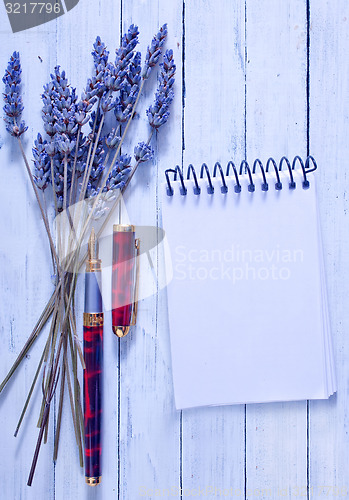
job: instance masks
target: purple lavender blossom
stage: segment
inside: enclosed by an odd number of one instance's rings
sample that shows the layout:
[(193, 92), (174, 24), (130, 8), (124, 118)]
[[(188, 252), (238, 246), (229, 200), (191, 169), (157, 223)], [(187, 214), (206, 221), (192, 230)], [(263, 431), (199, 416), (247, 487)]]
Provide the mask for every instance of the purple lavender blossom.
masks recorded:
[[(98, 111), (93, 111), (90, 116), (90, 120), (89, 125), (92, 131), (95, 123), (95, 130), (98, 130), (99, 127), (102, 119), (103, 114), (102, 113), (99, 107), (97, 110)], [(89, 140), (92, 139), (92, 132), (89, 136)]]
[[(77, 154), (76, 169), (76, 174), (78, 178), (82, 175), (85, 170), (86, 166), (87, 157), (88, 145), (89, 144), (87, 139), (83, 136), (81, 136), (79, 142)], [(74, 154), (74, 156), (76, 151), (75, 149)]]
[(152, 148), (144, 142), (140, 142), (134, 149), (134, 156), (137, 162), (145, 162), (151, 160), (154, 156), (154, 152)]
[(107, 74), (105, 78), (105, 85), (108, 90), (113, 91), (118, 91), (121, 89), (127, 74), (127, 69), (133, 56), (135, 46), (138, 44), (138, 36), (139, 32), (137, 26), (131, 25), (129, 28), (127, 33), (123, 36), (120, 48), (116, 52), (116, 57), (115, 64), (111, 63), (108, 63), (107, 70)]
[(51, 182), (50, 158), (46, 151), (46, 147), (47, 141), (43, 139), (40, 133), (39, 133), (35, 142), (32, 150), (34, 159), (34, 167), (35, 167), (33, 176), (36, 186), (40, 189), (44, 191)]
[(120, 95), (115, 101), (114, 113), (116, 118), (119, 123), (124, 123), (128, 121), (139, 92), (139, 86), (141, 79), (140, 72), (141, 74), (141, 53), (137, 52), (134, 56), (129, 65), (125, 80), (120, 90)]
[(104, 165), (104, 157), (103, 140), (99, 139), (97, 148), (96, 153), (94, 157), (89, 178), (88, 187), (86, 194), (86, 198), (90, 197), (92, 191), (98, 193), (99, 191), (98, 185), (100, 181), (104, 171), (105, 166)]
[(129, 174), (132, 169), (130, 166), (131, 161), (131, 157), (125, 154), (120, 156), (115, 165), (111, 173), (109, 174), (105, 188), (104, 187), (103, 192), (108, 192), (109, 190), (122, 189), (125, 185), (127, 178)]
[(105, 91), (106, 87), (104, 81), (108, 73), (108, 68), (107, 70), (109, 53), (106, 49), (106, 46), (98, 35), (93, 46), (94, 49), (91, 54), (92, 54), (94, 61), (95, 70), (95, 74), (89, 82), (86, 89), (86, 93), (91, 97), (95, 95), (101, 97)]
[[(120, 146), (122, 127), (130, 118), (140, 91), (141, 82), (147, 80), (153, 67), (158, 63), (167, 35), (167, 25), (163, 24), (147, 49), (143, 71), (141, 67), (141, 53), (135, 50), (138, 40), (138, 27), (132, 24), (122, 39), (121, 46), (116, 52), (115, 62), (109, 61), (109, 52), (99, 36), (95, 39), (92, 53), (94, 64), (94, 71), (78, 101), (75, 90), (69, 83), (65, 73), (56, 66), (49, 82), (44, 86), (42, 115), (45, 133), (45, 139), (39, 134), (33, 146), (34, 168), (34, 179), (38, 188), (44, 190), (52, 183), (59, 212), (68, 203), (63, 198), (66, 189), (69, 189), (74, 175), (74, 187), (78, 186), (78, 178), (89, 168), (89, 177), (85, 181), (87, 185), (86, 197), (94, 196), (100, 192), (100, 185), (106, 165), (106, 148), (110, 152)], [(20, 92), (21, 72), (19, 55), (16, 51), (11, 58), (3, 80), (5, 84), (5, 118), (8, 131), (15, 136), (20, 136), (27, 128), (23, 122), (19, 123), (23, 107)], [(160, 67), (160, 74), (154, 103), (147, 111), (148, 120), (153, 129), (157, 129), (167, 121), (173, 96), (172, 86), (174, 82), (175, 67), (172, 51), (167, 51)], [(112, 191), (124, 187), (131, 170), (131, 157), (123, 154), (117, 160), (103, 190), (113, 196)], [(137, 163), (145, 162), (153, 158), (154, 152), (148, 144), (141, 142), (134, 148), (134, 157)], [(112, 130), (104, 131), (110, 124), (103, 116), (113, 109), (117, 122)], [(89, 123), (90, 130), (86, 132), (84, 126)]]
[(102, 96), (105, 91), (107, 86), (106, 83), (109, 73), (108, 66), (108, 59), (109, 53), (106, 49), (105, 45), (98, 36), (93, 46), (94, 49), (91, 53), (93, 57), (95, 70), (93, 76), (87, 80), (86, 88), (82, 94), (81, 99), (77, 104), (76, 109), (76, 117), (77, 123), (82, 126), (89, 121), (89, 114), (91, 111), (98, 98)]
[(81, 98), (81, 100), (77, 103), (76, 108), (75, 117), (77, 124), (81, 127), (89, 121), (89, 114), (88, 114), (92, 109), (93, 106), (97, 100), (96, 96), (89, 99), (88, 99), (84, 91)]
[(139, 91), (139, 85), (134, 85), (132, 86), (125, 82), (120, 92), (120, 97), (115, 100), (114, 113), (116, 118), (119, 123), (125, 123), (129, 118), (131, 113)]
[(69, 137), (65, 134), (61, 134), (57, 136), (56, 143), (56, 150), (60, 152), (63, 156), (67, 155), (68, 156), (74, 149), (75, 145), (75, 141), (70, 140)]
[(144, 66), (142, 73), (143, 81), (149, 78), (152, 69), (157, 63), (161, 54), (161, 49), (166, 39), (167, 35), (167, 24), (164, 24), (160, 29), (153, 39), (151, 43), (150, 47), (148, 47)]
[(56, 120), (56, 118), (54, 114), (53, 107), (54, 95), (53, 97), (54, 86), (52, 82), (47, 83), (49, 84), (44, 85), (44, 92), (42, 95), (42, 100), (44, 105), (42, 109), (42, 117), (44, 124), (44, 128), (47, 135), (52, 139), (55, 135), (56, 131), (54, 127)]
[(130, 63), (126, 77), (128, 82), (131, 86), (136, 85), (140, 86), (139, 85), (141, 80), (141, 54), (140, 52), (136, 52), (131, 62)]
[[(71, 170), (75, 155), (75, 150), (79, 125), (78, 119), (79, 115), (76, 102), (77, 98), (75, 90), (69, 84), (64, 71), (60, 71), (60, 67), (56, 66), (50, 82), (44, 86), (44, 91), (42, 95), (43, 106), (42, 115), (44, 126), (48, 139), (45, 143), (45, 152), (50, 158), (50, 170), (52, 158), (54, 175), (53, 184), (58, 203), (58, 210), (61, 211), (63, 206), (60, 202), (64, 193), (64, 164), (67, 163), (67, 179), (68, 183), (67, 188), (69, 188), (72, 174)], [(77, 159), (77, 165), (78, 173), (82, 166), (81, 158), (82, 154), (79, 148)], [(41, 157), (41, 164), (44, 160), (43, 152), (40, 152)], [(36, 158), (39, 165), (40, 158)]]
[(42, 116), (44, 124), (44, 128), (47, 134), (53, 141), (56, 134), (65, 134), (71, 137), (75, 135), (77, 131), (77, 123), (75, 115), (76, 109), (76, 96), (75, 89), (69, 85), (64, 71), (60, 72), (60, 67), (56, 66), (53, 74), (51, 74), (51, 80), (48, 84), (44, 85), (44, 92), (42, 95), (42, 100), (44, 105), (42, 111)]
[(158, 87), (155, 96), (155, 103), (148, 108), (147, 114), (150, 125), (155, 129), (157, 129), (167, 121), (169, 116), (169, 109), (173, 99), (174, 95), (172, 88), (175, 80), (174, 77), (176, 69), (174, 62), (172, 50), (167, 50), (164, 56), (164, 62), (160, 66), (161, 69), (158, 81)]
[(132, 24), (129, 28), (127, 33), (123, 36), (120, 48), (116, 52), (116, 57), (115, 64), (116, 68), (120, 68), (120, 70), (126, 70), (130, 60), (132, 58), (134, 49), (138, 43), (138, 36), (139, 32), (137, 26)]
[(106, 92), (101, 98), (100, 106), (102, 111), (104, 114), (113, 109), (114, 105), (115, 105), (113, 100), (111, 92), (109, 91), (110, 92)]
[(5, 115), (4, 120), (6, 123), (6, 129), (13, 137), (20, 137), (27, 129), (24, 121), (21, 121), (21, 116), (24, 108), (22, 103), (21, 90), (20, 86), (21, 82), (21, 69), (19, 53), (14, 51), (9, 61), (3, 79), (2, 79), (5, 85), (5, 92), (3, 93), (5, 104), (3, 108)]
[(100, 69), (101, 69), (106, 67), (108, 61), (109, 51), (106, 50), (106, 46), (98, 35), (95, 42), (93, 45), (94, 50), (91, 53), (93, 57), (94, 61), (95, 68)]
[(119, 136), (117, 132), (117, 131), (114, 127), (111, 132), (105, 137), (105, 142), (108, 148), (112, 150), (112, 149), (116, 149), (118, 147), (121, 140), (120, 134)]

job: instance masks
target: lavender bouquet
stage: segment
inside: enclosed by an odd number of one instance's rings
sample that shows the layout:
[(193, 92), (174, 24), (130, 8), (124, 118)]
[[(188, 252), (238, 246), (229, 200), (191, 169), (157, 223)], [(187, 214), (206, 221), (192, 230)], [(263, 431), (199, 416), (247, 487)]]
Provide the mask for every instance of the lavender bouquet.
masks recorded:
[[(128, 186), (140, 163), (150, 160), (154, 154), (150, 144), (153, 135), (168, 120), (170, 106), (174, 96), (173, 90), (175, 67), (172, 50), (166, 50), (160, 64), (155, 101), (147, 110), (150, 131), (147, 139), (134, 147), (133, 158), (120, 150), (131, 124), (144, 86), (160, 58), (167, 34), (167, 26), (163, 25), (148, 47), (142, 68), (140, 52), (136, 52), (139, 32), (137, 26), (131, 25), (122, 40), (114, 61), (110, 60), (106, 46), (98, 36), (95, 42), (92, 53), (94, 65), (93, 73), (79, 99), (75, 89), (68, 81), (65, 72), (56, 66), (49, 82), (44, 86), (42, 114), (44, 134), (38, 133), (32, 150), (34, 168), (32, 173), (22, 142), (22, 136), (28, 128), (22, 119), (23, 105), (21, 94), (21, 69), (19, 53), (13, 52), (4, 76), (4, 108), (6, 129), (17, 141), (41, 214), (47, 235), (52, 258), (54, 291), (11, 369), (0, 386), (0, 393), (49, 321), (49, 333), (32, 383), (15, 431), (17, 435), (29, 404), (34, 388), (41, 374), (42, 392), (42, 404), (38, 420), (39, 434), (28, 483), (32, 483), (41, 443), (47, 439), (51, 400), (59, 383), (60, 390), (53, 458), (57, 459), (62, 415), (64, 392), (68, 390), (76, 441), (79, 449), (80, 465), (83, 466), (83, 418), (78, 363), (85, 367), (76, 325), (75, 308), (75, 292), (79, 270), (85, 259), (83, 243), (92, 221), (101, 220), (97, 237), (101, 235), (121, 197)], [(49, 201), (54, 207), (56, 223), (52, 225), (47, 208)], [(113, 120), (113, 128), (106, 125), (111, 116)]]

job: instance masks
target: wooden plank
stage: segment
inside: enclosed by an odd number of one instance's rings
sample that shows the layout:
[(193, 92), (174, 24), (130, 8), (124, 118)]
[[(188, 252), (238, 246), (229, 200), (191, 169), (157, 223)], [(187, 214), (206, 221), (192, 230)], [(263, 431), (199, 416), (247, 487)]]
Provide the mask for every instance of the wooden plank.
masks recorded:
[[(257, 156), (264, 162), (272, 155), (278, 160), (284, 155), (290, 158), (297, 154), (306, 157), (306, 123), (307, 111), (306, 90), (307, 58), (306, 15), (305, 0), (297, 0), (293, 2), (263, 1), (257, 2), (246, 0), (247, 71), (246, 80), (246, 89), (247, 159), (252, 163)], [(307, 489), (307, 409), (306, 402), (247, 405), (246, 430), (247, 498), (277, 498), (281, 496), (290, 498), (297, 487)]]
[(349, 494), (348, 470), (349, 456), (348, 417), (348, 362), (349, 342), (347, 333), (349, 326), (347, 299), (349, 268), (346, 250), (348, 246), (347, 217), (348, 208), (347, 183), (348, 142), (349, 122), (349, 105), (347, 84), (349, 75), (349, 62), (345, 55), (349, 42), (349, 4), (342, 0), (333, 5), (329, 2), (311, 2), (310, 10), (310, 151), (318, 161), (319, 167), (317, 174), (318, 180), (317, 187), (324, 245), (325, 266), (328, 288), (329, 305), (338, 385), (338, 392), (328, 401), (311, 402), (309, 422), (309, 493), (314, 498), (347, 498)]
[[(177, 487), (179, 482), (179, 416), (174, 407), (166, 301), (166, 291), (159, 290), (146, 260), (141, 262), (140, 277), (140, 293), (144, 298), (139, 304), (137, 324), (126, 338), (113, 341), (120, 346), (120, 433), (119, 444), (120, 450), (119, 463), (120, 471), (119, 498), (155, 498), (157, 491), (165, 492), (173, 487)], [(172, 104), (170, 120), (159, 131), (158, 135), (152, 139), (152, 146), (155, 150), (155, 160), (141, 165), (130, 185), (125, 197), (126, 207), (130, 221), (137, 226), (152, 226), (154, 230), (160, 225), (159, 214), (158, 184), (164, 180), (164, 169), (181, 159), (181, 103), (182, 10), (179, 2), (153, 2), (149, 0), (142, 2), (124, 2), (122, 15), (124, 32), (132, 22), (139, 24), (140, 42), (138, 47), (144, 59), (147, 47), (161, 25), (168, 22), (168, 37), (165, 48), (173, 48), (176, 67), (175, 99)], [(138, 111), (138, 116), (130, 129), (132, 140), (128, 140), (123, 151), (132, 154), (134, 146), (140, 141), (147, 141), (150, 129), (145, 111), (153, 101), (156, 87), (156, 70), (145, 87)], [(161, 252), (156, 247), (151, 251), (156, 273), (160, 281)]]
[[(5, 376), (21, 350), (52, 292), (50, 254), (46, 234), (38, 206), (15, 139), (6, 132), (3, 119), (0, 125), (1, 146), (0, 155), (3, 182), (0, 187), (0, 194), (2, 215), (0, 246), (0, 281), (2, 293), (0, 304), (1, 330), (0, 340), (1, 350), (1, 380)], [(13, 378), (0, 396), (0, 423), (2, 435), (0, 458), (1, 497), (31, 499), (43, 498), (54, 499), (54, 469), (52, 460), (53, 442), (53, 419), (51, 419), (47, 446), (42, 446), (32, 487), (26, 486), (38, 435), (37, 423), (41, 402), (41, 384), (39, 383), (33, 395), (32, 402), (16, 439), (13, 435), (38, 364), (48, 333), (47, 328), (31, 350)], [(56, 28), (50, 31), (44, 26), (13, 35), (4, 13), (0, 30), (1, 53), (0, 58), (1, 77), (4, 73), (10, 56), (16, 50), (20, 51), (22, 67), (23, 99), (25, 108), (23, 116), (29, 128), (22, 140), (27, 154), (31, 159), (31, 147), (40, 123), (40, 113), (42, 84), (45, 80)]]
[[(244, 50), (245, 44), (245, 16), (244, 5), (238, 2), (205, 2), (194, 0), (185, 4), (185, 83), (184, 134), (185, 147), (184, 152), (184, 169), (191, 163), (199, 170), (204, 161), (211, 169), (216, 161), (220, 161), (224, 168), (230, 159), (239, 160), (243, 158), (245, 146), (244, 78), (245, 72)], [(196, 494), (213, 498), (227, 496), (244, 498), (245, 466), (244, 461), (245, 447), (244, 432), (245, 420), (244, 405), (200, 408), (182, 411), (182, 478), (181, 483), (183, 496)]]
[[(101, 499), (109, 499), (115, 497), (118, 487), (118, 379), (119, 373), (118, 356), (115, 344), (115, 340), (111, 330), (111, 317), (106, 310), (105, 315), (104, 338), (104, 380), (103, 424), (102, 483), (93, 490), (85, 484), (84, 470), (79, 467), (78, 450), (76, 445), (68, 395), (66, 390), (64, 406), (64, 415), (60, 448), (56, 469), (56, 497), (65, 499), (84, 498), (92, 498), (91, 495), (97, 495)], [(79, 95), (86, 85), (87, 78), (92, 74), (93, 64), (91, 53), (97, 35), (101, 36), (102, 41), (107, 45), (110, 60), (115, 61), (115, 50), (120, 44), (121, 1), (109, 2), (107, 7), (101, 1), (92, 5), (85, 4), (81, 2), (69, 13), (57, 21), (57, 31), (56, 54), (57, 62), (66, 73), (73, 86), (77, 87)], [(82, 319), (84, 288), (84, 279), (83, 274), (79, 280), (77, 314), (79, 335), (82, 340)], [(107, 266), (107, 262), (103, 258), (103, 264)], [(76, 30), (76, 25), (82, 28)], [(82, 382), (82, 369), (80, 379)], [(101, 254), (105, 250), (101, 248)]]

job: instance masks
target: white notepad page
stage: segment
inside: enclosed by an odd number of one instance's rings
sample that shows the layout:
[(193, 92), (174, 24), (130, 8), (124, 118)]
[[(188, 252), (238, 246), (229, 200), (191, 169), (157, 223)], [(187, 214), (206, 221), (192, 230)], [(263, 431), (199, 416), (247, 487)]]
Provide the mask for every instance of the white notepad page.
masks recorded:
[(289, 189), (289, 172), (280, 172), (283, 190), (275, 190), (275, 173), (267, 174), (269, 189), (266, 193), (261, 190), (262, 178), (254, 175), (255, 192), (248, 192), (248, 176), (241, 176), (241, 193), (234, 193), (234, 178), (227, 178), (228, 194), (221, 193), (221, 178), (213, 179), (214, 194), (207, 194), (207, 179), (200, 179), (201, 195), (193, 194), (193, 181), (186, 181), (187, 196), (179, 193), (180, 181), (173, 182), (174, 196), (168, 196), (165, 183), (162, 187), (162, 206), (163, 226), (170, 246), (173, 270), (173, 278), (167, 288), (173, 376), (176, 408), (186, 408), (195, 406), (328, 398), (335, 390), (335, 382), (318, 217), (316, 208), (315, 177), (309, 173), (310, 189), (302, 189), (302, 173), (295, 171), (296, 190)]

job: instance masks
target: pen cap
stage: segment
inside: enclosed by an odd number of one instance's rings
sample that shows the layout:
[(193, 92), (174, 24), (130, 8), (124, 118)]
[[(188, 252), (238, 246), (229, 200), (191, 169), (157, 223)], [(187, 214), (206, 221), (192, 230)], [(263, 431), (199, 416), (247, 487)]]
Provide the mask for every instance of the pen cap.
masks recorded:
[(125, 225), (119, 224), (113, 226), (113, 250), (112, 273), (112, 324), (114, 332), (119, 336), (124, 336), (118, 334), (118, 328), (123, 327), (127, 327), (135, 323), (135, 302), (136, 280), (136, 261), (137, 251), (135, 233), (135, 227), (132, 225)]

